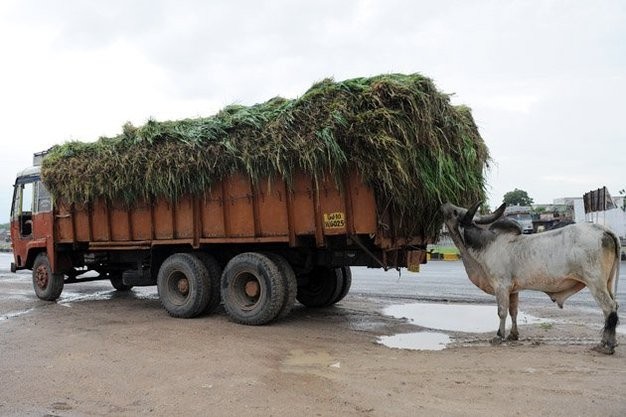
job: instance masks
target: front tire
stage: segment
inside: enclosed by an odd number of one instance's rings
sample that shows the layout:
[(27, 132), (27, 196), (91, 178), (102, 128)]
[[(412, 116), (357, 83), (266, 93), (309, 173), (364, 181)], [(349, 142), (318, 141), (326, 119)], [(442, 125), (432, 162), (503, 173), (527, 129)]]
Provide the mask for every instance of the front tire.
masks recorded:
[(39, 253), (34, 262), (32, 272), (33, 287), (38, 298), (47, 301), (53, 301), (59, 298), (62, 292), (64, 284), (64, 275), (53, 273), (46, 253)]
[(157, 279), (157, 287), (161, 304), (172, 317), (183, 318), (191, 318), (199, 315), (206, 309), (210, 301), (211, 289), (208, 271), (199, 258), (187, 253), (177, 253), (167, 258), (160, 267)]
[(260, 325), (269, 323), (277, 317), (285, 303), (286, 286), (279, 267), (268, 257), (259, 253), (250, 252), (239, 254), (230, 260), (223, 272), (221, 286), (221, 292), (225, 309), (232, 320), (239, 323), (249, 325)]

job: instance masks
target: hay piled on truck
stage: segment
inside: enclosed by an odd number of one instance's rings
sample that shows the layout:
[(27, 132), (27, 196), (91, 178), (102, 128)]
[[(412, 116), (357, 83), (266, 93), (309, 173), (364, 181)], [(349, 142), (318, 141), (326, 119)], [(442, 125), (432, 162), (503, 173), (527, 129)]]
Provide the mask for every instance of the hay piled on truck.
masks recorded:
[(449, 95), (439, 92), (431, 80), (419, 74), (391, 74), (336, 82), (327, 79), (315, 84), (300, 98), (289, 100), (278, 97), (252, 106), (231, 105), (211, 117), (159, 122), (151, 120), (139, 128), (127, 123), (120, 135), (90, 143), (70, 142), (54, 147), (43, 160), (42, 179), (56, 199), (83, 204), (100, 198), (131, 204), (140, 199), (168, 198), (173, 201), (185, 194), (201, 194), (214, 183), (236, 171), (245, 173), (255, 181), (270, 176), (280, 176), (289, 183), (293, 172), (300, 169), (317, 179), (326, 174), (338, 178), (355, 167), (375, 193), (379, 212), (388, 207), (395, 218), (397, 236), (436, 236), (442, 224), (440, 205), (447, 200), (466, 206), (484, 198), (484, 171), (490, 158), (468, 107), (451, 105)]

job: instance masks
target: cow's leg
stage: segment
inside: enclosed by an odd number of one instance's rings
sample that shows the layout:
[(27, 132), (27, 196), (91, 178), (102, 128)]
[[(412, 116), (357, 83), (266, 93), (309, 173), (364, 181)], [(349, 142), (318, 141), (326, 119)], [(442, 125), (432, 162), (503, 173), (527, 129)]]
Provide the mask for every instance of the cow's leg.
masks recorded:
[(498, 315), (500, 319), (500, 323), (498, 331), (496, 337), (492, 339), (491, 344), (501, 344), (505, 337), (505, 333), (506, 319), (508, 314), (510, 293), (508, 289), (504, 288), (496, 289), (496, 299), (498, 307)]
[(594, 298), (603, 311), (605, 319), (605, 326), (604, 326), (602, 339), (600, 344), (593, 349), (602, 353), (610, 354), (614, 353), (615, 347), (617, 345), (616, 338), (616, 329), (618, 321), (617, 308), (617, 304), (604, 285), (598, 285), (594, 283), (588, 286)]
[(519, 293), (511, 293), (509, 299), (509, 313), (511, 317), (512, 323), (511, 330), (506, 340), (511, 340), (515, 341), (519, 339), (519, 334), (517, 326), (518, 303), (519, 301)]

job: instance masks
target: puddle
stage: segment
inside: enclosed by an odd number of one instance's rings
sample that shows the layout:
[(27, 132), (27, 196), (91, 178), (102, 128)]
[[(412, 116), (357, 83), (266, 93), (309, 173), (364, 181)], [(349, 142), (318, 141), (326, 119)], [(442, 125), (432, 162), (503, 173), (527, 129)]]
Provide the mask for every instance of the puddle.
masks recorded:
[(379, 343), (391, 348), (407, 349), (412, 350), (443, 350), (450, 342), (450, 336), (444, 333), (432, 332), (423, 331), (425, 332), (408, 333), (404, 334), (398, 334), (390, 336), (381, 336), (377, 339)]
[[(406, 318), (413, 324), (423, 327), (432, 329), (473, 333), (483, 333), (497, 330), (499, 320), (497, 313), (497, 307), (492, 305), (448, 304), (426, 303), (414, 303), (412, 304), (396, 305), (385, 308), (383, 314), (399, 318)], [(535, 317), (520, 311), (517, 319), (518, 325), (546, 323), (552, 321)], [(511, 325), (510, 316), (507, 320), (507, 326)]]
[[(494, 332), (497, 328), (499, 321), (497, 314), (497, 307), (492, 305), (450, 304), (424, 303), (406, 304), (389, 306), (383, 310), (383, 314), (397, 318), (406, 318), (412, 324), (425, 328), (443, 331), (473, 333), (479, 333)], [(378, 342), (388, 347), (415, 350), (444, 350), (451, 340), (447, 333), (428, 331), (414, 333), (400, 334), (379, 337)], [(533, 316), (519, 311), (517, 320), (519, 325), (549, 323), (554, 321)], [(507, 327), (511, 326), (510, 316), (507, 320)]]
[(299, 374), (304, 375), (313, 375), (325, 378), (332, 378), (337, 370), (341, 368), (341, 363), (334, 358), (327, 352), (323, 351), (299, 350), (293, 350), (288, 353), (287, 357), (283, 360), (280, 368), (282, 372)]

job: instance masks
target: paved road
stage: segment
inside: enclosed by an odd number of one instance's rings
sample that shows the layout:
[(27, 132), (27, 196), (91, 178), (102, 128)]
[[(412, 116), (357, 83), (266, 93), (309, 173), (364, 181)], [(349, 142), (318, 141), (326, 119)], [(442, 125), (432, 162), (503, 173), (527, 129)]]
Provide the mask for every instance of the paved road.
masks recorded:
[[(420, 273), (413, 273), (403, 270), (400, 274), (394, 270), (385, 272), (381, 269), (372, 269), (361, 267), (352, 267), (353, 282), (350, 294), (382, 299), (403, 301), (410, 300), (423, 301), (476, 303), (495, 304), (494, 297), (484, 293), (472, 284), (467, 277), (460, 261), (432, 261), (422, 267)], [(21, 271), (16, 274), (10, 273), (11, 254), (0, 253), (0, 280), (12, 283), (11, 295), (27, 300), (36, 300), (32, 289), (30, 271)], [(74, 284), (66, 286), (62, 298), (67, 299), (79, 297), (98, 298), (98, 293), (104, 292), (107, 297), (111, 286), (105, 281), (85, 284)], [(553, 305), (547, 296), (540, 292), (525, 291), (520, 296), (522, 305), (540, 307)], [(596, 305), (588, 290), (584, 290), (567, 300), (566, 304), (569, 308), (573, 307), (597, 309)], [(618, 289), (617, 298), (620, 305), (626, 305), (626, 262), (622, 262), (620, 270), (620, 285)], [(136, 289), (145, 297), (156, 296), (156, 287)], [(2, 297), (2, 284), (0, 281), (0, 297)]]

